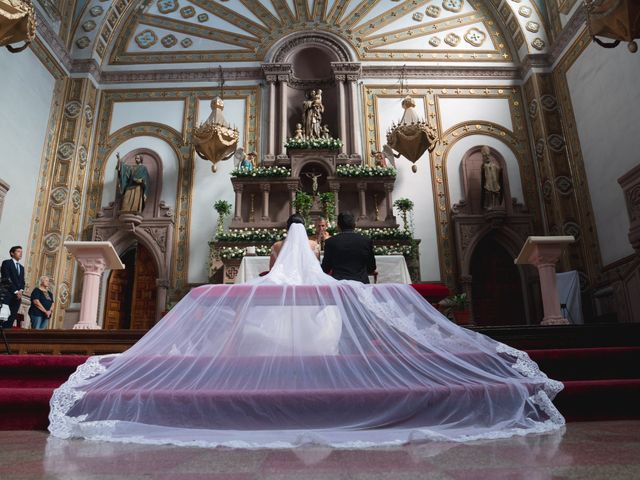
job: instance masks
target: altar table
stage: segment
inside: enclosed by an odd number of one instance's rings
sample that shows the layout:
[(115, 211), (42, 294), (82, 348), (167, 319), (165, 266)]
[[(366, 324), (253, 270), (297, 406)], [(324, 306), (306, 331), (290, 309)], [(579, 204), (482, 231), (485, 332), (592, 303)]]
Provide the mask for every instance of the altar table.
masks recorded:
[[(375, 255), (378, 275), (377, 283), (394, 283), (411, 284), (411, 279), (404, 256), (400, 255)], [(244, 256), (239, 267), (235, 282), (237, 284), (244, 283), (259, 276), (260, 273), (269, 270), (269, 256)], [(374, 283), (373, 277), (370, 275), (370, 282)]]

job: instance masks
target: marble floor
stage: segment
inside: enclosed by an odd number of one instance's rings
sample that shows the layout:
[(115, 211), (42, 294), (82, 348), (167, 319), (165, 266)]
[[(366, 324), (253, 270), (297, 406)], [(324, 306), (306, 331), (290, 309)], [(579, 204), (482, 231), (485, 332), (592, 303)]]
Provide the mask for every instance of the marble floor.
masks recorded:
[(351, 479), (355, 480), (472, 479), (484, 480), (511, 479), (541, 480), (546, 479), (640, 479), (640, 421), (569, 423), (564, 432), (462, 444), (436, 442), (408, 445), (402, 447), (361, 450), (337, 450), (316, 445), (286, 450), (248, 450), (212, 449), (122, 444), (55, 439), (42, 432), (0, 432), (0, 480), (56, 479), (65, 480), (167, 479), (174, 480), (242, 480), (275, 479), (306, 480)]

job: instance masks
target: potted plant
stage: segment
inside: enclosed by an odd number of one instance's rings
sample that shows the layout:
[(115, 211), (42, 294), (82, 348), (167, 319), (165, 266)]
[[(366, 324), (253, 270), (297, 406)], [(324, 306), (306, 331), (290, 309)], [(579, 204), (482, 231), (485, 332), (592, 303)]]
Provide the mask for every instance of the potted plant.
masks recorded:
[(439, 306), (444, 307), (447, 316), (452, 314), (457, 325), (467, 325), (471, 324), (470, 318), (469, 301), (465, 293), (453, 295), (448, 297), (439, 302)]
[(335, 194), (332, 192), (328, 192), (322, 193), (319, 196), (322, 207), (323, 214), (329, 225), (333, 225), (335, 218), (336, 205), (335, 198)]
[(413, 210), (414, 204), (410, 199), (406, 198), (400, 198), (395, 201), (393, 205), (400, 211), (402, 217), (404, 230), (406, 232), (410, 232), (408, 218), (408, 214)]
[(231, 213), (232, 205), (228, 202), (224, 200), (220, 200), (214, 203), (214, 208), (218, 214), (218, 220), (216, 230), (216, 235), (221, 235), (224, 231), (224, 218)]

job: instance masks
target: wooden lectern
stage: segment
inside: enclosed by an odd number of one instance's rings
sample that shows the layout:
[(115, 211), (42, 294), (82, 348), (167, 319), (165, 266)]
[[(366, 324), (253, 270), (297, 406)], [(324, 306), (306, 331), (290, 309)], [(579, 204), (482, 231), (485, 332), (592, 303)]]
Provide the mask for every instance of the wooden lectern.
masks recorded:
[(98, 304), (100, 289), (100, 282), (102, 274), (106, 268), (114, 270), (125, 268), (113, 246), (110, 242), (76, 241), (69, 241), (64, 243), (69, 252), (74, 255), (84, 271), (82, 296), (80, 310), (80, 320), (72, 329), (99, 329), (97, 322)]
[(529, 236), (514, 263), (519, 264), (532, 264), (538, 268), (543, 305), (544, 317), (541, 324), (548, 325), (569, 324), (568, 320), (562, 316), (560, 303), (556, 283), (556, 264), (565, 246), (575, 241), (574, 236)]

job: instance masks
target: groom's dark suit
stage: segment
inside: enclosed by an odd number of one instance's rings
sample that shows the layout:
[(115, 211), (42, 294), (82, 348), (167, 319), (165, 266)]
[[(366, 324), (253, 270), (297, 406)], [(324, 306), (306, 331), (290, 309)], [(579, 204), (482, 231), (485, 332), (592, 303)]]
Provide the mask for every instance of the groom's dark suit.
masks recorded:
[(16, 266), (16, 262), (12, 258), (3, 261), (0, 270), (0, 274), (3, 279), (8, 279), (11, 285), (11, 289), (9, 293), (11, 299), (7, 302), (10, 309), (11, 315), (3, 325), (4, 328), (10, 328), (15, 320), (21, 304), (21, 301), (14, 292), (24, 290), (25, 284), (24, 267), (21, 265)]
[(339, 280), (355, 280), (364, 283), (369, 283), (368, 275), (373, 273), (376, 269), (375, 257), (373, 251), (373, 241), (367, 237), (354, 232), (353, 230), (347, 230), (336, 236), (330, 238), (325, 241), (325, 247), (324, 256), (322, 264), (323, 271), (330, 274), (335, 278)]

